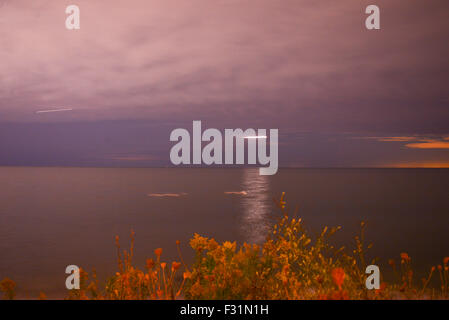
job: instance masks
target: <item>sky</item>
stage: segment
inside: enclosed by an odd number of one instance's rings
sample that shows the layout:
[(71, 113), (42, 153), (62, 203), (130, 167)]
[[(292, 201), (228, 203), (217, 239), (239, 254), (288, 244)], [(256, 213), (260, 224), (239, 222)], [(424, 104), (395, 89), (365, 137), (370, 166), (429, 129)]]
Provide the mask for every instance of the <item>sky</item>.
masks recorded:
[[(0, 0), (0, 165), (47, 166), (165, 166), (169, 164), (170, 132), (178, 127), (191, 129), (193, 120), (201, 120), (205, 128), (279, 128), (279, 161), (281, 166), (304, 167), (449, 167), (449, 2), (445, 0), (372, 0), (368, 1), (300, 0), (176, 0), (35, 0)], [(370, 3), (380, 6), (381, 30), (367, 30), (365, 9)], [(67, 30), (65, 8), (73, 3), (80, 7), (81, 30)]]

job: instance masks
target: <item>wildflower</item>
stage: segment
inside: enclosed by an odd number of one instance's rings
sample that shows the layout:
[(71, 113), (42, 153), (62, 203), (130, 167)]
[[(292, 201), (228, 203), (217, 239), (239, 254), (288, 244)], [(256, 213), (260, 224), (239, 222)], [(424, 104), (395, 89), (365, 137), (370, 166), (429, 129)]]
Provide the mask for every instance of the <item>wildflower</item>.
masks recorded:
[(153, 260), (154, 259), (149, 258), (151, 259), (147, 259), (146, 261), (146, 265), (148, 269), (152, 269), (155, 263)]
[(199, 251), (201, 251), (207, 248), (208, 246), (208, 239), (204, 237), (201, 237), (199, 234), (195, 233), (193, 238), (190, 240), (190, 244), (193, 249)]
[(282, 192), (281, 198), (279, 203), (282, 209), (285, 209), (286, 201), (284, 200), (285, 194), (285, 192)]
[(166, 263), (164, 262), (160, 264), (163, 270), (164, 268), (165, 270), (166, 264)]
[(173, 261), (175, 262), (172, 262), (172, 271), (175, 271), (179, 269), (181, 265), (181, 263), (177, 262)]
[(402, 253), (400, 254), (402, 262), (402, 263), (407, 262), (409, 262), (411, 259), (407, 253)]
[(235, 251), (236, 247), (236, 242), (230, 243), (232, 242), (227, 241), (223, 243), (223, 248), (226, 249), (233, 251)]
[(349, 295), (348, 295), (347, 291), (345, 291), (339, 290), (339, 291), (332, 293), (332, 295), (330, 297), (331, 300), (347, 300), (349, 299)]
[(343, 269), (341, 268), (334, 268), (331, 273), (332, 278), (335, 284), (341, 289), (341, 287), (344, 281), (345, 277), (345, 273)]
[(206, 275), (204, 278), (208, 281), (212, 282), (212, 281), (216, 280), (215, 279), (214, 275)]
[(199, 281), (198, 281), (194, 283), (190, 289), (190, 294), (195, 297), (201, 297), (201, 295), (203, 292), (204, 291), (202, 286)]
[(161, 249), (163, 248), (158, 248), (154, 250), (155, 255), (158, 257), (162, 256), (161, 255), (163, 250)]
[[(442, 266), (440, 265), (438, 265), (438, 270), (441, 271), (442, 271)], [(435, 268), (434, 266), (433, 269)]]
[(14, 299), (15, 295), (15, 291), (16, 283), (12, 280), (8, 278), (4, 278), (1, 282), (0, 280), (0, 291), (3, 291), (4, 293), (5, 298), (10, 300)]
[(187, 271), (183, 273), (183, 278), (186, 279), (190, 279), (191, 277), (191, 273), (188, 271)]
[(443, 260), (443, 262), (445, 265), (449, 263), (449, 257), (445, 257)]
[(380, 288), (375, 290), (376, 294), (380, 294), (386, 289), (387, 285), (385, 282), (383, 282), (380, 284)]
[(393, 267), (395, 266), (395, 263), (394, 259), (389, 259), (388, 262), (389, 265)]

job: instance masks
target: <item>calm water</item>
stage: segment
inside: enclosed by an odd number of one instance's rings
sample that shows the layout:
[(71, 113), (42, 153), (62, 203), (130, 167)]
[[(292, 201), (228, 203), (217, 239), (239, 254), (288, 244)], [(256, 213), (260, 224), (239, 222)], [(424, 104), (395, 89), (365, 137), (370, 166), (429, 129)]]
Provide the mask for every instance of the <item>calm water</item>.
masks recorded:
[(290, 207), (299, 207), (299, 214), (310, 228), (317, 232), (322, 225), (340, 225), (344, 228), (335, 241), (349, 246), (361, 220), (368, 221), (367, 238), (374, 243), (373, 255), (380, 257), (382, 263), (404, 251), (410, 254), (418, 271), (422, 271), (449, 254), (449, 170), (443, 169), (281, 169), (276, 176), (258, 176), (258, 169), (162, 169), (100, 168), (44, 168), (0, 167), (0, 279), (7, 276), (17, 281), (20, 296), (36, 297), (41, 289), (51, 298), (64, 297), (65, 266), (75, 264), (90, 270), (95, 267), (101, 279), (116, 272), (116, 254), (113, 237), (119, 234), (123, 246), (127, 246), (131, 228), (136, 232), (135, 262), (143, 267), (144, 259), (152, 255), (153, 248), (162, 247), (167, 261), (177, 260), (175, 241), (181, 240), (186, 259), (191, 259), (188, 240), (195, 232), (221, 240), (258, 242), (263, 241), (267, 226), (278, 216), (272, 200), (285, 190)]

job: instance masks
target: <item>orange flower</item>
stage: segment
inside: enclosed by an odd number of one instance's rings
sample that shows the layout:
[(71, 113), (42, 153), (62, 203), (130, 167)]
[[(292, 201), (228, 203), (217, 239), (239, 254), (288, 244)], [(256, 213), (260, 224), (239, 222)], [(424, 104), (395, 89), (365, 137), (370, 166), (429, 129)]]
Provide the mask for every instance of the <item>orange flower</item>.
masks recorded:
[(330, 297), (331, 300), (349, 300), (349, 295), (347, 291), (339, 290), (341, 291), (335, 292), (334, 291)]
[(206, 275), (204, 276), (205, 280), (206, 280), (211, 282), (215, 280), (215, 279), (214, 275)]
[(10, 300), (14, 299), (15, 295), (15, 291), (16, 283), (12, 280), (8, 278), (4, 278), (4, 279), (0, 281), (0, 291), (4, 292), (4, 296), (5, 298)]
[(403, 262), (406, 261), (404, 262), (409, 262), (411, 259), (407, 253), (401, 253), (400, 255)]
[(341, 268), (335, 268), (334, 270), (333, 268), (331, 275), (334, 282), (339, 288), (340, 290), (345, 278), (345, 273), (343, 269)]
[(385, 282), (383, 282), (380, 284), (380, 288), (375, 290), (375, 294), (377, 295), (381, 295), (384, 291), (386, 289), (387, 285)]
[(449, 257), (445, 257), (443, 260), (443, 261), (445, 265), (449, 263)]
[(163, 270), (164, 268), (165, 270), (166, 264), (166, 263), (164, 262), (160, 264)]
[(161, 255), (163, 250), (161, 249), (163, 248), (158, 248), (154, 250), (155, 255), (158, 257), (162, 256)]
[(148, 269), (152, 269), (155, 263), (154, 263), (153, 259), (147, 259), (146, 261), (146, 265)]
[(181, 265), (181, 263), (177, 262), (173, 261), (175, 262), (172, 262), (172, 270), (175, 271), (179, 269)]

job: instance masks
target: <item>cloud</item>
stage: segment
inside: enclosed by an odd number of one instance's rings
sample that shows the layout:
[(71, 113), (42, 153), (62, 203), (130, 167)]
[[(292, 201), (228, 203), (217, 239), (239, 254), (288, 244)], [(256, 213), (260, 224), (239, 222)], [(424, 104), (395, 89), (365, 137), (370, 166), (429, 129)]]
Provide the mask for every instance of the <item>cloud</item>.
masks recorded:
[[(169, 152), (168, 134), (175, 128), (189, 126), (193, 120), (203, 120), (209, 128), (280, 128), (280, 161), (286, 165), (307, 166), (359, 166), (389, 162), (398, 163), (406, 159), (417, 161), (441, 161), (447, 158), (449, 111), (447, 84), (449, 80), (449, 22), (447, 15), (449, 4), (448, 0), (431, 0), (387, 1), (381, 8), (381, 30), (370, 32), (364, 28), (364, 9), (371, 1), (297, 0), (216, 0), (113, 0), (76, 0), (81, 12), (81, 30), (65, 30), (65, 7), (74, 3), (70, 0), (0, 1), (0, 40), (0, 164), (47, 165), (166, 165)], [(74, 111), (35, 113), (43, 108), (69, 106)]]
[(375, 137), (350, 137), (350, 139), (364, 139), (373, 140), (381, 142), (412, 142), (405, 144), (405, 147), (415, 149), (449, 149), (449, 136), (445, 136), (436, 138), (434, 137), (430, 138), (427, 136), (421, 136), (415, 135), (417, 136), (397, 136)]
[(129, 161), (133, 162), (138, 161), (144, 161), (148, 162), (151, 161), (157, 161), (161, 160), (161, 158), (156, 156), (142, 156), (138, 155), (134, 156), (135, 155), (132, 155), (128, 156), (121, 156), (113, 157), (109, 158), (112, 160), (125, 161)]
[(357, 137), (348, 137), (351, 139), (360, 139), (373, 140), (381, 142), (401, 142), (416, 141), (420, 139), (419, 137), (413, 136), (391, 136), (381, 137), (375, 136), (363, 137), (365, 136), (360, 137), (356, 136)]
[(449, 168), (449, 162), (402, 162), (400, 163), (395, 163), (382, 166), (382, 167), (397, 168)]
[(415, 141), (419, 140), (419, 138), (411, 136), (410, 137), (404, 136), (399, 136), (395, 137), (384, 137), (376, 138), (377, 141), (386, 142), (402, 142)]
[[(411, 143), (404, 145), (408, 148), (419, 149), (449, 149), (449, 142), (438, 140), (426, 140), (425, 142), (419, 143)], [(447, 141), (447, 138), (443, 139)]]
[[(249, 0), (210, 1), (138, 0), (95, 1), (77, 0), (81, 13), (81, 29), (76, 31), (65, 30), (65, 7), (73, 1), (63, 0), (31, 1), (15, 0), (2, 7), (0, 26), (2, 49), (0, 53), (0, 120), (17, 122), (118, 120), (129, 119), (187, 119), (198, 118), (215, 120), (270, 123), (307, 130), (344, 131), (372, 130), (379, 132), (387, 130), (440, 132), (446, 130), (449, 117), (447, 105), (447, 83), (449, 71), (445, 57), (449, 55), (449, 23), (445, 15), (449, 6), (447, 0), (413, 1), (407, 4), (385, 3), (382, 8), (385, 15), (383, 30), (369, 33), (363, 28), (364, 8), (369, 2), (289, 0), (282, 1), (260, 0), (255, 3)], [(69, 105), (78, 111), (68, 114), (54, 114), (50, 117), (39, 117), (34, 113), (36, 105)]]

